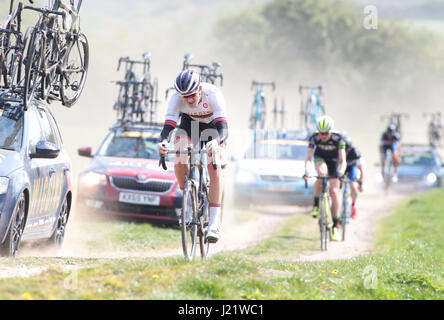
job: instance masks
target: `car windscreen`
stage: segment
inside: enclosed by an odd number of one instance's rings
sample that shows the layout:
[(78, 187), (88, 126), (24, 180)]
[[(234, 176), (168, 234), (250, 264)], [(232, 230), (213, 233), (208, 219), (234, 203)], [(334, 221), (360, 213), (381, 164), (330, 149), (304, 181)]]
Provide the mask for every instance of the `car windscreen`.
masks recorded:
[(412, 166), (433, 166), (435, 165), (435, 161), (432, 153), (426, 152), (422, 153), (404, 153), (402, 156), (402, 163), (403, 165)]
[(23, 111), (18, 107), (5, 104), (3, 105), (0, 104), (0, 148), (2, 149), (19, 150), (21, 146), (23, 133)]
[(245, 155), (245, 158), (254, 159), (265, 159), (288, 160), (305, 160), (307, 155), (308, 149), (308, 144), (306, 141), (298, 140), (266, 140), (262, 141), (258, 141), (254, 146), (254, 144), (250, 146)]
[(160, 141), (158, 134), (150, 132), (141, 132), (127, 131), (125, 132), (114, 132), (108, 135), (101, 147), (98, 153), (99, 156), (114, 157), (140, 158), (149, 159), (159, 159), (159, 155), (157, 149), (157, 145)]

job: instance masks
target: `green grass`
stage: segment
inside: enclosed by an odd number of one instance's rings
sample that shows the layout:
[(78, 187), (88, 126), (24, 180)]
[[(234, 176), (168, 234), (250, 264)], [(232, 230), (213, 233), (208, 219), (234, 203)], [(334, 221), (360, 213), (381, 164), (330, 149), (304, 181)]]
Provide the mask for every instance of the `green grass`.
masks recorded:
[[(296, 259), (302, 254), (318, 250), (318, 230), (309, 216), (296, 217), (284, 225), (277, 234), (268, 240), (250, 249), (218, 254), (208, 261), (185, 262), (182, 257), (113, 259), (71, 259), (73, 264), (85, 267), (74, 270), (67, 270), (56, 265), (40, 275), (27, 278), (16, 278), (0, 279), (0, 298), (7, 299), (193, 299), (355, 299), (361, 300), (386, 299), (444, 299), (444, 244), (442, 232), (444, 225), (443, 213), (444, 203), (444, 190), (440, 189), (412, 197), (403, 202), (394, 214), (381, 221), (375, 246), (377, 253), (348, 259), (314, 262), (301, 262)], [(9, 265), (34, 263), (36, 258), (26, 258), (15, 261), (7, 260)]]
[(180, 232), (179, 228), (171, 228), (154, 226), (149, 223), (140, 223), (124, 221), (88, 222), (74, 221), (73, 226), (68, 226), (73, 229), (68, 230), (67, 234), (76, 241), (81, 243), (85, 250), (100, 251), (108, 251), (113, 250), (133, 252), (144, 251), (151, 249), (164, 249), (176, 247), (181, 245)]

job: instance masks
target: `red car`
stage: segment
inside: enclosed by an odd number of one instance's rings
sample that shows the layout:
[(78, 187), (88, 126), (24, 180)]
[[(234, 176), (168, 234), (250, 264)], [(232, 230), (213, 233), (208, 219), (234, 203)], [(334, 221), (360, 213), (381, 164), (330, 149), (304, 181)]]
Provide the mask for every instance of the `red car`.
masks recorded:
[(138, 123), (130, 125), (114, 125), (95, 154), (93, 156), (90, 146), (78, 149), (79, 155), (93, 158), (92, 164), (79, 174), (78, 203), (80, 210), (84, 210), (89, 214), (96, 214), (122, 216), (146, 219), (161, 222), (167, 222), (178, 223), (182, 204), (182, 195), (175, 176), (173, 163), (168, 163), (168, 172), (159, 166), (159, 157), (156, 145), (160, 142), (160, 133), (163, 125), (142, 124)]

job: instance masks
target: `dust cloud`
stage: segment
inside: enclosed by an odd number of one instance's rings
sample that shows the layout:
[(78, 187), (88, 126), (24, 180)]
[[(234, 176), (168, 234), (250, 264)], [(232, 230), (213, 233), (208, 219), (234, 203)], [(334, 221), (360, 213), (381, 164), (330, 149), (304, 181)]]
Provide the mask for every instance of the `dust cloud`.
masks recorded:
[[(171, 86), (176, 75), (181, 70), (184, 54), (190, 52), (194, 57), (193, 62), (206, 64), (215, 61), (221, 62), (224, 79), (222, 90), (226, 100), (230, 131), (229, 150), (232, 155), (240, 156), (249, 138), (248, 122), (253, 96), (251, 85), (252, 80), (276, 82), (276, 92), (267, 91), (268, 117), (268, 127), (273, 128), (273, 117), (271, 113), (274, 99), (280, 103), (285, 98), (285, 129), (299, 128), (300, 97), (298, 91), (299, 84), (312, 85), (322, 85), (324, 89), (324, 101), (327, 113), (334, 118), (336, 128), (347, 131), (363, 154), (368, 172), (367, 177), (370, 189), (374, 168), (374, 163), (378, 162), (377, 145), (382, 132), (386, 126), (386, 122), (381, 121), (381, 115), (393, 112), (405, 112), (411, 115), (404, 122), (404, 141), (426, 143), (426, 128), (421, 112), (437, 110), (441, 107), (437, 98), (421, 94), (430, 81), (425, 74), (423, 79), (416, 79), (419, 90), (405, 93), (401, 96), (388, 96), (382, 101), (375, 101), (370, 88), (367, 95), (361, 95), (365, 90), (356, 91), (345, 82), (332, 77), (317, 77), (316, 70), (320, 67), (310, 63), (297, 62), (303, 68), (296, 74), (274, 73), (260, 65), (255, 69), (243, 68), (236, 56), (227, 56), (216, 50), (218, 40), (213, 33), (213, 24), (221, 14), (238, 10), (262, 2), (254, 1), (204, 1), (158, 0), (146, 1), (95, 0), (84, 1), (81, 11), (81, 29), (86, 35), (89, 42), (90, 56), (88, 78), (80, 100), (69, 110), (56, 101), (49, 106), (57, 120), (63, 136), (65, 146), (72, 160), (73, 169), (74, 197), (76, 193), (78, 173), (88, 165), (91, 160), (77, 155), (77, 148), (90, 145), (94, 152), (116, 119), (113, 105), (117, 96), (117, 87), (112, 81), (123, 79), (123, 71), (116, 72), (119, 57), (141, 58), (142, 52), (151, 51), (151, 74), (159, 80), (159, 98), (162, 102), (158, 108), (157, 121), (162, 122), (166, 109), (165, 90)], [(233, 173), (231, 168), (226, 173), (226, 189), (231, 189)], [(282, 65), (293, 61), (281, 61)], [(388, 87), (397, 85), (388, 82)]]

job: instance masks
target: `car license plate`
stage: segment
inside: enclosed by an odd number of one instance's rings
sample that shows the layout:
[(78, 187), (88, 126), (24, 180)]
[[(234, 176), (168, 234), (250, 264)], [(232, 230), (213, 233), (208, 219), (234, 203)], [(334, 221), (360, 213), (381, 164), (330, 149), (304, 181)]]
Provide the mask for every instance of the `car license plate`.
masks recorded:
[(268, 188), (269, 191), (284, 192), (291, 192), (295, 191), (295, 190), (294, 186), (280, 185), (272, 185), (268, 186)]
[(139, 194), (135, 193), (131, 193), (121, 192), (119, 195), (119, 201), (121, 202), (135, 204), (155, 205), (159, 205), (160, 201), (160, 197), (158, 196)]

